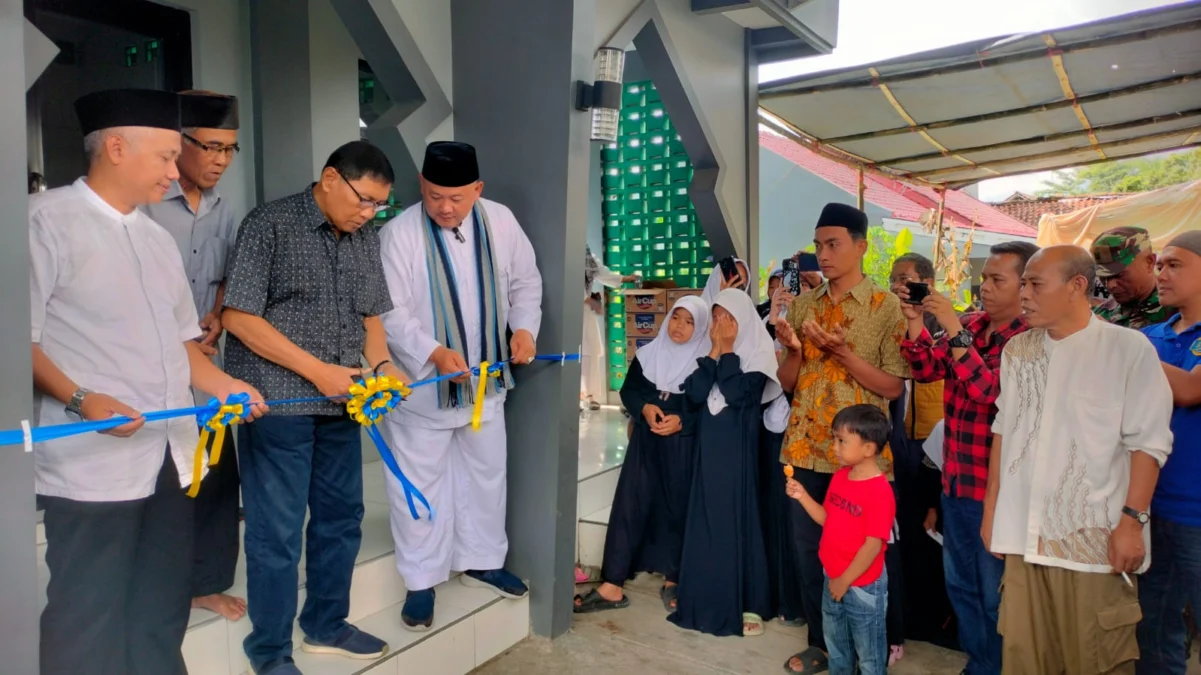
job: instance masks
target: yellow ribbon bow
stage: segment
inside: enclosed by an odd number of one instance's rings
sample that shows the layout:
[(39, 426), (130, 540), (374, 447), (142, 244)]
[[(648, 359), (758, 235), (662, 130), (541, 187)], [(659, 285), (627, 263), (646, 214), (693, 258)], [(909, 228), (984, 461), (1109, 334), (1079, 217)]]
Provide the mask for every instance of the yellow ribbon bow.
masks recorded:
[(202, 477), (205, 451), (211, 434), (213, 435), (213, 444), (208, 463), (212, 467), (219, 463), (227, 426), (239, 423), (245, 414), (244, 406), (250, 399), (245, 395), (234, 395), (225, 403), (220, 405), (215, 413), (203, 423), (194, 456), (192, 483), (186, 493), (188, 497), (195, 498), (199, 491)]
[(362, 382), (353, 384), (349, 390), (351, 397), (345, 407), (354, 420), (365, 426), (372, 426), (381, 417), (396, 406), (400, 401), (411, 393), (411, 389), (398, 379), (385, 375), (370, 376)]
[(481, 428), (482, 420), (484, 398), (487, 390), (487, 382), (488, 378), (496, 378), (501, 375), (502, 369), (500, 368), (494, 371), (489, 371), (490, 365), (488, 361), (482, 361), (479, 367), (479, 371), (480, 375), (472, 414), (471, 425), (473, 430), (477, 431)]

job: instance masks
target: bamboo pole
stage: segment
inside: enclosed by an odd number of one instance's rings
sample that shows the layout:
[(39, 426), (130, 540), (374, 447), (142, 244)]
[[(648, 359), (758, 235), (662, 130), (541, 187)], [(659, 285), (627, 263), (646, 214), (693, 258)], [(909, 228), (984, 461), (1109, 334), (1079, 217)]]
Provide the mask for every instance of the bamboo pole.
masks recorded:
[(936, 217), (934, 237), (935, 242), (933, 266), (936, 270), (939, 269), (943, 255), (944, 218), (946, 195), (946, 187), (938, 189), (939, 198)]
[(1147, 92), (1191, 82), (1201, 79), (1201, 71), (1180, 75), (1080, 97), (1075, 100), (1064, 100), (960, 118), (955, 118), (920, 124), (916, 126), (899, 127), (821, 139), (824, 144), (835, 144), (866, 140), (992, 121), (1043, 112), (1047, 112), (1071, 107), (1078, 104), (1082, 105)]
[(859, 167), (857, 174), (857, 208), (861, 211), (863, 211), (865, 207), (865, 179), (863, 167)]
[[(991, 144), (957, 149), (958, 154), (972, 154), (1060, 141), (1088, 135), (1088, 130), (1081, 129), (1067, 132), (1038, 136)], [(1201, 116), (1201, 108), (1188, 110), (1123, 122), (1093, 127), (1094, 133), (1106, 133), (1125, 130), (1193, 117)], [(944, 152), (931, 152), (921, 154), (874, 160), (874, 165), (889, 165), (945, 158)]]
[[(978, 71), (982, 69), (1041, 59), (1047, 57), (1047, 49), (1040, 41), (1036, 48), (1023, 52), (992, 57), (976, 53), (977, 57), (966, 62), (954, 65), (925, 69), (914, 72), (885, 75), (878, 78), (861, 77), (845, 81), (796, 89), (784, 90), (779, 88), (814, 79), (813, 75), (804, 75), (774, 84), (771, 91), (761, 92), (760, 100), (834, 92), (884, 84), (889, 85), (957, 73)], [(1139, 42), (1168, 35), (1201, 30), (1201, 20), (1194, 20), (1185, 23), (1064, 45), (1058, 48), (1062, 54), (1070, 54), (1090, 50)], [(966, 53), (962, 58), (969, 58)]]
[[(933, 177), (978, 169), (993, 168), (1039, 160), (1050, 159), (1092, 151), (1124, 147), (1149, 141), (1160, 140), (1177, 136), (1187, 137), (1190, 133), (1201, 132), (1201, 125), (1187, 128), (1101, 143), (1096, 145), (1082, 146), (1024, 156), (979, 163), (974, 167), (964, 167), (954, 166), (918, 172), (906, 173), (907, 177), (928, 179)], [(1160, 148), (1166, 150), (1172, 148)]]

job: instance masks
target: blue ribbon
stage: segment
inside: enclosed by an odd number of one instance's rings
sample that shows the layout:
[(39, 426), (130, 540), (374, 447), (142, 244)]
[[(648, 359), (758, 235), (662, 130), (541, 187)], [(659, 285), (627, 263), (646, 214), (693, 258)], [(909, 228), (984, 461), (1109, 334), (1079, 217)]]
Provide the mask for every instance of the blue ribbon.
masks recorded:
[[(374, 422), (395, 407), (402, 397), (394, 395), (389, 405), (364, 411), (373, 421), (366, 428), (389, 471), (396, 477), (404, 489), (410, 512), (414, 519), (419, 519), (414, 499), (426, 507), (432, 521), (435, 512), (420, 490), (404, 475)], [(115, 416), (103, 420), (74, 422), (29, 429), (29, 434), (33, 444), (89, 433), (107, 431), (132, 421), (128, 416)], [(207, 405), (147, 412), (142, 415), (147, 423), (195, 415), (198, 424), (203, 427), (219, 413), (222, 405), (215, 397)], [(337, 400), (346, 396), (281, 399), (264, 402), (270, 407)], [(407, 385), (411, 389), (459, 377), (465, 374), (480, 375), (478, 365), (468, 371), (434, 377)], [(0, 446), (24, 444), (25, 439), (24, 429), (0, 430)], [(564, 363), (580, 361), (580, 354), (536, 355), (533, 360)], [(249, 397), (243, 393), (229, 397), (228, 403), (248, 403)], [(489, 365), (489, 373), (504, 367), (507, 361)]]

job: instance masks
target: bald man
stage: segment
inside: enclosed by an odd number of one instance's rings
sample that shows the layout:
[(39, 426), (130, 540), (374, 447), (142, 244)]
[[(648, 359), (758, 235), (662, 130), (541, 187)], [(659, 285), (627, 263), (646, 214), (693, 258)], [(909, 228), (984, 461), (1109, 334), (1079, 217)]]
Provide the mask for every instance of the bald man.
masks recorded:
[(1005, 559), (1004, 587), (998, 626), (1003, 638), (1002, 673), (1134, 673), (1139, 651), (1134, 629), (1142, 616), (1133, 573), (1144, 571), (1149, 563), (1148, 511), (1160, 470), (1172, 449), (1172, 392), (1155, 350), (1142, 334), (1103, 321), (1093, 316), (1088, 299), (1095, 280), (1095, 261), (1088, 251), (1074, 246), (1054, 246), (1037, 252), (1025, 267), (1020, 301), (1032, 329), (1011, 339), (1002, 352), (1001, 379), (981, 534), (987, 549)]

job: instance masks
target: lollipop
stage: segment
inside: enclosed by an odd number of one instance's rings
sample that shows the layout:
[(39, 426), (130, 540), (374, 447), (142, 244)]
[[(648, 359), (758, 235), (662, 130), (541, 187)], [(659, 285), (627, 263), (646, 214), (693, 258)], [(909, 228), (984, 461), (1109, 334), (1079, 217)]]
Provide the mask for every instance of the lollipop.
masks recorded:
[(792, 478), (794, 471), (792, 465), (784, 465), (783, 469), (784, 473), (787, 478)]

